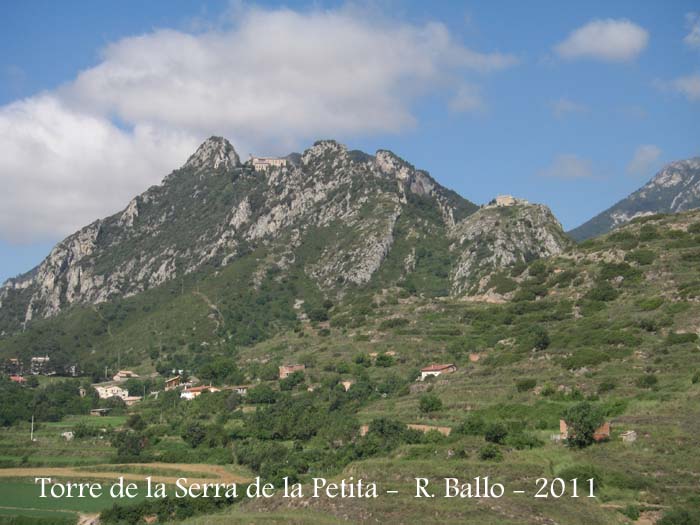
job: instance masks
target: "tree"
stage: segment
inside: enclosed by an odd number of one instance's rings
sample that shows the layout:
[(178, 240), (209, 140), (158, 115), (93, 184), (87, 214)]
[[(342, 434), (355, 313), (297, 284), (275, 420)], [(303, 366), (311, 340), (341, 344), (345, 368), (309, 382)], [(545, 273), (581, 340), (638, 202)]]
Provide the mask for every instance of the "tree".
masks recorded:
[(117, 456), (122, 459), (140, 456), (142, 451), (145, 447), (147, 441), (139, 434), (132, 431), (124, 431), (120, 432), (117, 432), (112, 440), (112, 445), (117, 448)]
[(183, 440), (193, 448), (195, 448), (204, 441), (207, 434), (207, 432), (203, 425), (197, 422), (195, 422), (188, 425), (185, 429), (181, 436)]
[(425, 413), (429, 413), (439, 411), (443, 406), (442, 402), (438, 396), (434, 394), (424, 394), (420, 399), (419, 404), (419, 408), (421, 412)]
[(544, 327), (538, 325), (534, 325), (530, 330), (530, 334), (532, 343), (532, 347), (538, 350), (543, 350), (547, 348), (550, 344), (550, 339), (549, 335), (547, 331)]
[(596, 430), (604, 421), (604, 416), (602, 411), (589, 402), (582, 402), (568, 408), (562, 416), (568, 427), (568, 432), (567, 445), (571, 447), (583, 448), (593, 443), (593, 436)]
[(247, 398), (248, 402), (256, 404), (270, 404), (275, 402), (277, 398), (277, 393), (269, 386), (265, 384), (261, 384), (257, 386), (252, 388), (248, 390)]
[(146, 427), (146, 423), (140, 414), (136, 413), (138, 414), (133, 414), (127, 419), (126, 423), (127, 427), (137, 431), (141, 431)]
[(303, 371), (295, 371), (280, 381), (280, 390), (285, 391), (290, 391), (296, 386), (303, 383), (305, 379)]
[(492, 443), (497, 443), (499, 444), (503, 442), (507, 435), (508, 431), (504, 424), (499, 422), (495, 422), (487, 425), (485, 429), (484, 436), (485, 440)]
[(392, 356), (386, 354), (382, 354), (376, 357), (375, 366), (380, 367), (389, 367), (393, 366), (394, 362), (394, 360)]

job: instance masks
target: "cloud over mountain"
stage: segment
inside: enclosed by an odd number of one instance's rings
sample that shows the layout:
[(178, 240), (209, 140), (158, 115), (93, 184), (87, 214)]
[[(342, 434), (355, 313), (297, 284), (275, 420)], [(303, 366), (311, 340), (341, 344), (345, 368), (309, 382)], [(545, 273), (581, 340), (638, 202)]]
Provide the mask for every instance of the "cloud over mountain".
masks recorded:
[(648, 32), (643, 28), (626, 19), (606, 19), (604, 20), (594, 20), (575, 30), (563, 41), (555, 46), (555, 52), (563, 59), (573, 59), (586, 58), (612, 62), (623, 62), (633, 60), (646, 48), (649, 38)]
[[(464, 96), (465, 78), (510, 67), (517, 62), (510, 54), (477, 52), (458, 43), (443, 24), (431, 22), (421, 25), (359, 16), (348, 9), (300, 12), (284, 9), (243, 8), (237, 11), (233, 25), (193, 34), (165, 29), (120, 40), (105, 47), (99, 63), (59, 89), (0, 107), (0, 169), (7, 177), (6, 190), (0, 198), (0, 237), (31, 240), (65, 234), (101, 215), (118, 209), (130, 195), (157, 181), (171, 169), (181, 163), (202, 138), (215, 133), (230, 136), (243, 155), (250, 151), (286, 152), (311, 137), (396, 132), (415, 125), (412, 102), (425, 95), (461, 93), (459, 110), (467, 110), (482, 99)], [(29, 198), (41, 192), (42, 199)]]

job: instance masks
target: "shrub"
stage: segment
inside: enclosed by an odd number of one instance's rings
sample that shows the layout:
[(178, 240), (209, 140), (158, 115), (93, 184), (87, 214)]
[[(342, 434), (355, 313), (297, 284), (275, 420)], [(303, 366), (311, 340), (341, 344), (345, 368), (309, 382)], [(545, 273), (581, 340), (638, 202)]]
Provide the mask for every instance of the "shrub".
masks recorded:
[(670, 332), (667, 337), (667, 344), (672, 345), (697, 342), (699, 336), (695, 333), (682, 333)]
[(375, 366), (380, 367), (390, 367), (394, 365), (394, 359), (391, 355), (382, 354), (378, 356), (377, 357), (375, 361)]
[(635, 262), (640, 265), (648, 265), (652, 263), (655, 259), (655, 254), (653, 251), (646, 249), (640, 249), (629, 253), (625, 256), (625, 260)]
[(593, 435), (596, 429), (603, 423), (604, 419), (603, 413), (600, 409), (589, 402), (581, 402), (567, 409), (562, 416), (568, 427), (568, 432), (567, 445), (571, 447), (583, 448), (593, 443)]
[(501, 461), (503, 458), (502, 452), (497, 445), (489, 443), (481, 447), (479, 451), (479, 456), (481, 460), (488, 461)]
[(483, 434), (485, 427), (485, 423), (482, 416), (478, 414), (471, 414), (464, 419), (460, 425), (456, 429), (459, 434), (468, 435), (479, 435)]
[(514, 448), (520, 450), (536, 448), (543, 446), (545, 444), (534, 435), (523, 432), (518, 432), (513, 434), (509, 434), (504, 441), (506, 445)]
[(654, 319), (646, 318), (645, 319), (641, 319), (638, 323), (640, 328), (648, 332), (655, 332), (659, 329), (657, 323)]
[(549, 334), (545, 328), (539, 325), (534, 325), (536, 326), (531, 327), (529, 331), (530, 340), (533, 348), (537, 350), (543, 350), (547, 348), (550, 344), (550, 339)]
[(607, 302), (616, 299), (619, 294), (612, 286), (609, 282), (605, 281), (600, 281), (591, 289), (590, 289), (585, 297), (593, 301)]
[(524, 378), (516, 381), (516, 388), (518, 392), (523, 392), (531, 390), (536, 386), (537, 380), (533, 378)]
[(658, 384), (658, 378), (653, 374), (646, 374), (639, 377), (636, 381), (636, 385), (640, 388), (652, 388)]
[(484, 436), (485, 440), (492, 443), (497, 443), (499, 444), (503, 442), (508, 434), (508, 431), (504, 424), (499, 422), (493, 422), (495, 423), (490, 423), (485, 427)]
[(603, 486), (602, 476), (594, 466), (589, 464), (577, 464), (568, 467), (560, 471), (556, 476), (563, 479), (568, 480), (575, 478), (579, 480), (579, 486), (582, 486), (583, 482), (593, 478), (593, 488), (594, 492)]
[(419, 404), (419, 408), (421, 412), (425, 413), (429, 413), (433, 412), (438, 411), (442, 408), (443, 404), (439, 397), (434, 394), (424, 394), (420, 399)]
[(616, 384), (614, 381), (610, 380), (608, 381), (601, 382), (598, 388), (598, 393), (601, 394), (612, 391), (616, 388)]
[(640, 233), (639, 237), (640, 241), (644, 242), (654, 240), (658, 238), (659, 236), (658, 230), (653, 226), (649, 224), (644, 224), (640, 229)]
[(696, 373), (692, 376), (691, 381), (692, 384), (696, 384), (700, 382), (700, 371), (698, 372), (694, 372)]
[(396, 317), (398, 318), (392, 318), (383, 320), (379, 325), (379, 329), (384, 330), (392, 328), (396, 328), (408, 325), (409, 323), (408, 319), (402, 318)]
[(617, 277), (621, 277), (626, 281), (632, 281), (638, 279), (642, 273), (638, 269), (634, 268), (624, 261), (620, 263), (603, 263), (600, 272), (600, 278), (604, 280), (609, 280)]
[(505, 294), (514, 291), (517, 287), (517, 283), (513, 280), (502, 273), (493, 274), (486, 288), (492, 289), (499, 294)]
[(628, 505), (619, 511), (628, 518), (635, 521), (639, 519), (640, 515), (639, 507), (635, 505)]
[(206, 429), (200, 423), (196, 422), (188, 425), (183, 432), (181, 437), (185, 442), (193, 448), (195, 448), (201, 444), (204, 440), (206, 436)]
[(642, 299), (637, 303), (639, 307), (642, 311), (651, 311), (655, 310), (661, 306), (664, 302), (663, 298), (659, 297), (652, 297), (650, 298)]
[(663, 518), (656, 525), (695, 525), (700, 522), (700, 511), (696, 510), (689, 510), (677, 508), (673, 508), (664, 512)]

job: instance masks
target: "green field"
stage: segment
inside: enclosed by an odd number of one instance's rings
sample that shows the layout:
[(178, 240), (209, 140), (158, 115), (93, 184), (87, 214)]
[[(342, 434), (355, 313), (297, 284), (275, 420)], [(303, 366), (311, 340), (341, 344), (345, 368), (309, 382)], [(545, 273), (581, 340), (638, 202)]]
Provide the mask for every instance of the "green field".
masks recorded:
[[(110, 497), (105, 482), (103, 485), (105, 494), (98, 498), (63, 498), (59, 499), (49, 498), (40, 498), (40, 486), (28, 480), (0, 479), (0, 514), (9, 516), (13, 515), (22, 516), (51, 517), (57, 513), (66, 514), (77, 518), (77, 513), (98, 513), (105, 508), (111, 506), (116, 500)], [(134, 503), (142, 500), (144, 496), (140, 495), (130, 501)], [(125, 504), (125, 499), (119, 501)]]

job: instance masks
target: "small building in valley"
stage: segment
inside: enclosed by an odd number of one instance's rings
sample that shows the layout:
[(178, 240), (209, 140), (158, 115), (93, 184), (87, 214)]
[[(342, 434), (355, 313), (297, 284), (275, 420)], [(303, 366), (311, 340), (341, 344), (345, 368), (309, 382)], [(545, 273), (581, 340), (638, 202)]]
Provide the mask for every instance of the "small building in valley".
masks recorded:
[(230, 390), (237, 393), (242, 396), (248, 395), (247, 394), (249, 389), (253, 387), (253, 385), (236, 385), (232, 386), (224, 387), (225, 390)]
[(101, 417), (107, 415), (111, 409), (109, 408), (95, 408), (90, 410), (90, 415), (93, 416)]
[(9, 377), (10, 381), (11, 381), (18, 384), (24, 384), (26, 381), (24, 377), (17, 375), (12, 375)]
[(279, 379), (284, 379), (293, 373), (299, 371), (303, 372), (305, 369), (305, 365), (301, 364), (293, 364), (291, 365), (283, 365), (279, 367)]
[(46, 355), (47, 356), (37, 356), (31, 358), (30, 367), (30, 371), (32, 375), (51, 375), (52, 371), (50, 367), (50, 357)]
[(222, 390), (218, 388), (210, 385), (208, 386), (201, 386), (185, 388), (180, 395), (181, 399), (191, 400), (199, 396), (204, 392), (214, 393)]
[(126, 380), (132, 378), (139, 378), (139, 375), (129, 370), (119, 370), (113, 377), (113, 381), (117, 381), (118, 382)]
[(441, 375), (455, 372), (457, 369), (455, 365), (450, 363), (451, 364), (432, 364), (428, 366), (421, 369), (421, 376), (420, 380), (422, 381), (429, 377), (436, 377)]
[(97, 391), (99, 399), (108, 399), (113, 397), (117, 397), (124, 400), (129, 396), (128, 390), (122, 388), (116, 385), (93, 385), (93, 388)]
[(165, 381), (165, 389), (166, 391), (174, 389), (181, 385), (181, 377), (182, 376), (178, 375), (177, 376), (170, 378)]

